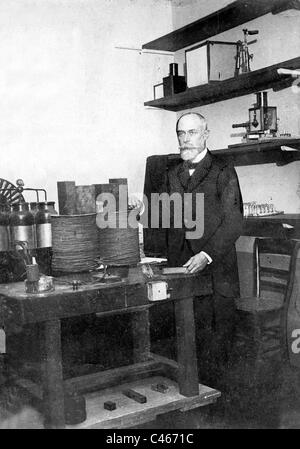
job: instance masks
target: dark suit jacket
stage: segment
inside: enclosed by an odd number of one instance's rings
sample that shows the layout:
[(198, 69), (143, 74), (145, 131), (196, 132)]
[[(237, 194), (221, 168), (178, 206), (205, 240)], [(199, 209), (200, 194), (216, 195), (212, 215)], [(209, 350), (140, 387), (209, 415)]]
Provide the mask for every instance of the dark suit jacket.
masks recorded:
[[(184, 219), (182, 228), (175, 228), (171, 217), (171, 226), (167, 233), (167, 240), (168, 258), (170, 265), (181, 266), (193, 255), (205, 251), (214, 261), (204, 269), (211, 272), (214, 291), (224, 296), (237, 296), (239, 292), (239, 286), (235, 242), (242, 232), (243, 211), (242, 200), (238, 179), (234, 167), (224, 159), (218, 158), (209, 152), (199, 164), (191, 177), (185, 163), (180, 163), (170, 169), (167, 176), (167, 190), (170, 195), (176, 192), (181, 194), (190, 193), (192, 198), (194, 217), (198, 221), (203, 220), (204, 225), (203, 234), (200, 238), (186, 239), (186, 232), (194, 229), (186, 229)], [(195, 216), (196, 193), (204, 193), (204, 217)], [(172, 212), (176, 210), (171, 207)]]
[(173, 266), (181, 266), (193, 255), (203, 250), (213, 258), (213, 263), (204, 268), (212, 277), (214, 291), (224, 296), (239, 296), (239, 285), (235, 246), (235, 242), (240, 235), (242, 230), (243, 211), (242, 199), (237, 176), (234, 167), (224, 158), (217, 157), (208, 152), (205, 158), (200, 162), (191, 178), (188, 170), (178, 157), (162, 156), (155, 156), (148, 158), (146, 172), (144, 194), (150, 198), (149, 192), (166, 192), (170, 194), (177, 193), (191, 193), (195, 205), (195, 193), (204, 193), (204, 233), (200, 239), (186, 239), (186, 232), (192, 229), (185, 229), (184, 220), (182, 228), (175, 228), (172, 221), (174, 211), (171, 207), (171, 229), (144, 229), (144, 241), (145, 253), (151, 254), (150, 248), (154, 246), (157, 250), (157, 244), (166, 247), (169, 264)]

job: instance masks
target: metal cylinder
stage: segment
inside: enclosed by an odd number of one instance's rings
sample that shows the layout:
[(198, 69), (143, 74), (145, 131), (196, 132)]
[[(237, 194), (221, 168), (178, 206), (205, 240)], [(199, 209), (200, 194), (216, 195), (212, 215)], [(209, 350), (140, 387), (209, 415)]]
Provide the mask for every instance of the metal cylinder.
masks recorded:
[(38, 282), (39, 278), (39, 269), (38, 264), (29, 264), (31, 265), (26, 265), (26, 272), (27, 280), (30, 282)]
[(48, 202), (38, 202), (38, 211), (35, 216), (36, 234), (37, 248), (48, 248), (52, 246), (52, 241), (51, 218), (51, 214), (48, 208)]
[(27, 242), (28, 249), (32, 249), (36, 248), (35, 233), (35, 229), (34, 216), (29, 210), (29, 203), (25, 202), (20, 202), (12, 205), (12, 210), (9, 217), (9, 221), (11, 238), (11, 243), (14, 245), (16, 241), (20, 241)]
[(38, 203), (36, 202), (30, 202), (30, 210), (33, 215), (35, 215), (38, 211)]
[(177, 76), (178, 74), (178, 64), (176, 63), (170, 63), (169, 66), (169, 75), (172, 76)]
[(58, 215), (58, 213), (55, 208), (55, 202), (53, 201), (49, 201), (47, 202), (48, 208), (48, 209), (51, 215)]
[(262, 106), (262, 94), (263, 93), (260, 92), (256, 93), (257, 101), (256, 107), (259, 108)]
[(0, 251), (9, 251), (10, 249), (10, 240), (9, 219), (9, 206), (3, 205), (1, 205), (0, 208)]

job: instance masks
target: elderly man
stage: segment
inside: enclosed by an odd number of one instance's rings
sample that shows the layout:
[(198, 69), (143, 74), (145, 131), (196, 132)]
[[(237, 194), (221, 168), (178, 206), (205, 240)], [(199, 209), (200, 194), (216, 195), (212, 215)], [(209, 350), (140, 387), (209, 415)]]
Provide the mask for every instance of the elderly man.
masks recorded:
[(204, 228), (199, 238), (189, 238), (186, 232), (191, 230), (184, 226), (180, 227), (171, 226), (167, 231), (167, 241), (168, 261), (171, 266), (186, 266), (189, 273), (196, 273), (203, 270), (208, 271), (211, 277), (213, 286), (213, 295), (208, 297), (200, 297), (195, 299), (195, 312), (197, 345), (199, 368), (199, 381), (214, 387), (220, 387), (223, 374), (226, 369), (233, 337), (235, 304), (234, 300), (239, 294), (239, 288), (237, 264), (235, 248), (235, 242), (241, 234), (242, 226), (242, 200), (237, 176), (235, 170), (226, 158), (222, 159), (213, 155), (207, 148), (206, 144), (209, 133), (206, 121), (202, 115), (194, 113), (188, 113), (181, 116), (177, 123), (176, 130), (179, 143), (181, 162), (172, 166), (169, 170), (167, 176), (167, 189), (169, 194), (178, 193), (183, 195), (190, 192), (192, 199), (192, 206), (195, 207), (195, 198), (197, 193), (204, 194), (204, 206), (202, 212), (204, 216)]

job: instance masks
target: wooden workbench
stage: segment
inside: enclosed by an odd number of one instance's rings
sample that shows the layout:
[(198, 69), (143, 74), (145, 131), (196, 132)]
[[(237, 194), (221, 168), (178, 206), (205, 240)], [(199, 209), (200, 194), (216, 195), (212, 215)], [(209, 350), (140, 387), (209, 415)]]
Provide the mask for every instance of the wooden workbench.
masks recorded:
[[(90, 275), (81, 275), (81, 279), (86, 282), (74, 291), (71, 285), (56, 282), (55, 291), (37, 294), (25, 294), (24, 282), (0, 285), (0, 324), (8, 334), (13, 334), (16, 329), (30, 323), (38, 325), (41, 331), (41, 354), (43, 378), (40, 385), (16, 375), (15, 381), (41, 399), (44, 405), (47, 427), (58, 428), (65, 428), (64, 393), (76, 392), (85, 395), (87, 410), (87, 419), (81, 424), (67, 427), (102, 428), (112, 427), (117, 428), (133, 426), (153, 419), (159, 414), (174, 410), (186, 410), (214, 402), (221, 393), (198, 383), (193, 306), (193, 297), (212, 293), (209, 279), (202, 275), (174, 275), (164, 276), (157, 274), (154, 280), (165, 280), (168, 284), (170, 295), (169, 301), (174, 301), (177, 338), (177, 363), (168, 359), (151, 354), (148, 313), (154, 302), (148, 301), (147, 282), (139, 269), (131, 269), (129, 277), (121, 282), (110, 284), (89, 283)], [(134, 363), (131, 365), (68, 379), (63, 379), (61, 341), (61, 319), (89, 314), (100, 316), (115, 313), (132, 313), (133, 318), (132, 322)], [(147, 395), (147, 404), (139, 404), (121, 395), (124, 385)], [(168, 393), (153, 392), (150, 385), (162, 377), (153, 377), (162, 375), (168, 385)], [(115, 398), (118, 408), (113, 411), (103, 410), (103, 400), (111, 397)]]

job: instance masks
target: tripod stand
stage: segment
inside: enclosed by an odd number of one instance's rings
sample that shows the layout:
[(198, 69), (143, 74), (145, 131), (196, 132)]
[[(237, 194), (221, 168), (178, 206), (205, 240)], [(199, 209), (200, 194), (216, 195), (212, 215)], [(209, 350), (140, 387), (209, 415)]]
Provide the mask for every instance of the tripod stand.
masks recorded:
[(250, 72), (250, 60), (253, 59), (253, 54), (249, 54), (249, 45), (258, 41), (256, 39), (250, 42), (247, 42), (247, 36), (249, 35), (253, 35), (258, 34), (258, 30), (253, 30), (243, 29), (244, 35), (244, 40), (242, 41), (237, 41), (237, 50), (235, 70), (235, 76), (237, 76), (242, 73), (245, 73)]

